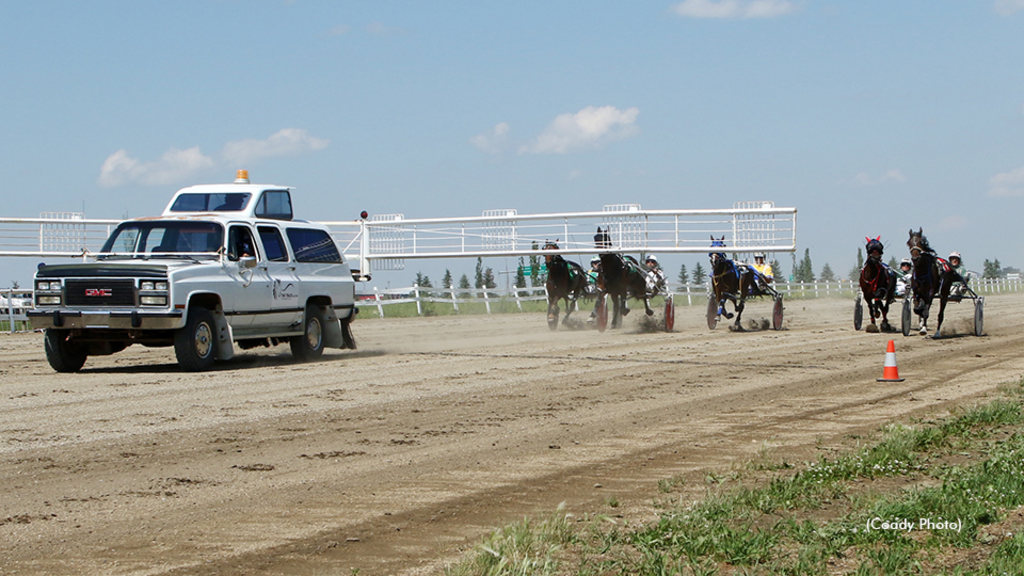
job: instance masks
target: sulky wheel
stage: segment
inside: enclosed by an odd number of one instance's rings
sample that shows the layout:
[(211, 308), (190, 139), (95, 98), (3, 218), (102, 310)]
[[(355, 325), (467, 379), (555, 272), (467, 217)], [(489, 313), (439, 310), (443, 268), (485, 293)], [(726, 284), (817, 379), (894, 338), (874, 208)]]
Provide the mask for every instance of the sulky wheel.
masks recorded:
[(596, 315), (596, 321), (597, 327), (600, 332), (603, 332), (607, 329), (608, 321), (607, 300), (605, 294), (600, 294), (597, 298), (595, 309)]
[(675, 312), (673, 295), (669, 294), (665, 300), (665, 328), (666, 332), (672, 332), (674, 328)]
[(983, 332), (983, 308), (984, 298), (979, 296), (975, 301), (974, 322), (974, 330), (976, 336), (982, 336)]
[(911, 331), (912, 317), (912, 305), (910, 299), (906, 298), (903, 303), (901, 317), (901, 331), (904, 336), (909, 336)]
[(773, 309), (772, 325), (773, 329), (777, 331), (782, 329), (784, 317), (784, 311), (783, 298), (781, 294), (776, 296)]
[(709, 297), (707, 312), (707, 324), (709, 329), (715, 329), (717, 325), (719, 316), (718, 315), (718, 304), (713, 296)]

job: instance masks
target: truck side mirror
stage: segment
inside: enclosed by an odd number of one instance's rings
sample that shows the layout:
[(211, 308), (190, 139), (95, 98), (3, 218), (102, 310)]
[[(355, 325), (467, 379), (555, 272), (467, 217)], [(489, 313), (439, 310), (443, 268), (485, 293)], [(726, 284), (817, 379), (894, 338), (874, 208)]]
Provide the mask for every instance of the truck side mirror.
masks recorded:
[(252, 256), (242, 256), (239, 261), (242, 267), (247, 269), (251, 269), (256, 267), (257, 263), (257, 259)]

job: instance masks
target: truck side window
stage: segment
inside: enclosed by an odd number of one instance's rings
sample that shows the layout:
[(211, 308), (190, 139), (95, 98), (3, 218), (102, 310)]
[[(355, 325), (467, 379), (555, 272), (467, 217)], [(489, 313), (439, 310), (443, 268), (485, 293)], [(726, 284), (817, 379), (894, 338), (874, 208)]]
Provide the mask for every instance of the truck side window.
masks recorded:
[(280, 232), (277, 228), (270, 226), (258, 226), (258, 233), (268, 260), (272, 261), (287, 262), (289, 259), (283, 238)]
[(229, 229), (228, 252), (228, 259), (232, 261), (237, 261), (243, 256), (257, 256), (253, 239), (251, 232), (247, 226), (235, 225)]
[(288, 228), (286, 232), (296, 260), (300, 262), (317, 262), (342, 263), (342, 258), (333, 240), (327, 232), (315, 229), (293, 228)]
[(263, 218), (279, 220), (292, 220), (293, 216), (292, 208), (290, 200), (290, 193), (286, 190), (265, 190), (262, 194), (257, 203), (254, 215), (258, 218)]

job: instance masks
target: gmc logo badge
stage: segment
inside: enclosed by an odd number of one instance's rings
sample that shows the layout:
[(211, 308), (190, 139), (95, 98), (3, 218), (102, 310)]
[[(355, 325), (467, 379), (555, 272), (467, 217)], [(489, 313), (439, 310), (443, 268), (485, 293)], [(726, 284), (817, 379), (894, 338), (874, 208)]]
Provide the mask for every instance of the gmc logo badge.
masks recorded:
[(108, 297), (112, 296), (112, 289), (85, 289), (85, 296), (90, 297)]

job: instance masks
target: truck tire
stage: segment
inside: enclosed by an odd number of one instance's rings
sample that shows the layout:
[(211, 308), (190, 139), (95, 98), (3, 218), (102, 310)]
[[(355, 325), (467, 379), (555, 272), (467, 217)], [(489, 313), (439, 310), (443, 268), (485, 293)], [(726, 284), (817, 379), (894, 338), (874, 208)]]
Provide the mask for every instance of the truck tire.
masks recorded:
[(84, 348), (69, 341), (70, 331), (50, 328), (45, 330), (44, 342), (45, 354), (49, 364), (56, 371), (62, 373), (72, 373), (77, 372), (84, 366), (87, 356)]
[(322, 355), (324, 348), (324, 316), (322, 311), (318, 306), (310, 304), (306, 306), (304, 317), (304, 335), (294, 337), (290, 340), (290, 344), (293, 356), (298, 360), (303, 362), (315, 360)]
[(201, 307), (194, 307), (189, 311), (186, 325), (175, 333), (174, 340), (175, 354), (178, 362), (182, 369), (188, 372), (198, 372), (208, 369), (214, 362), (216, 358), (216, 350), (217, 328), (212, 314), (208, 309)]

